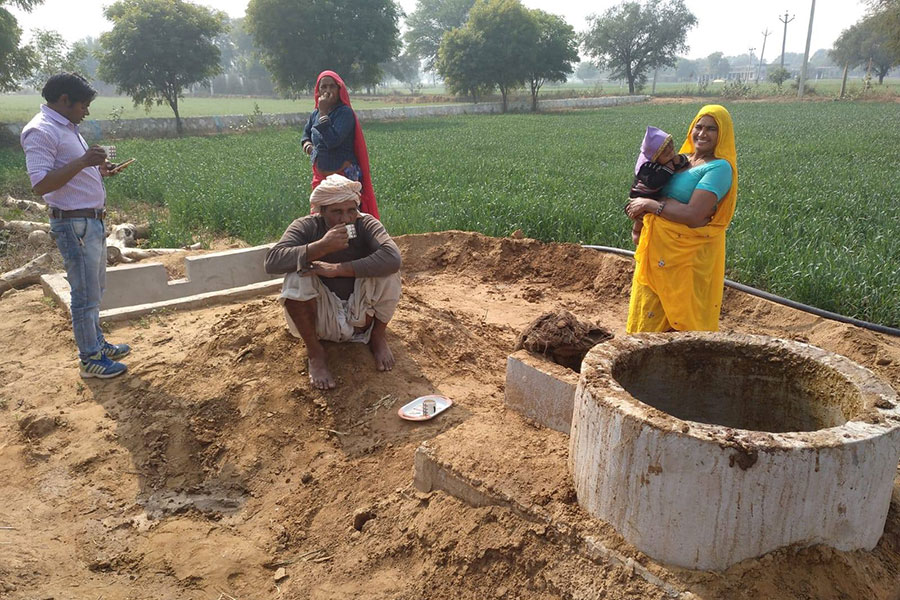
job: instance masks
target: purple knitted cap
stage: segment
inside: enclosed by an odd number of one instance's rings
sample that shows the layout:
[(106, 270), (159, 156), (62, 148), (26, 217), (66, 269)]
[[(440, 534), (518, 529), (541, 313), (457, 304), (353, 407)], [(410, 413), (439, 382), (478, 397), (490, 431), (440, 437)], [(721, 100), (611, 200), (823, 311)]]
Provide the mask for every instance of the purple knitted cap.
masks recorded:
[(660, 129), (652, 126), (648, 126), (642, 142), (641, 148), (635, 168), (635, 174), (637, 174), (641, 166), (645, 163), (654, 160), (657, 156), (660, 150), (672, 139), (671, 135)]

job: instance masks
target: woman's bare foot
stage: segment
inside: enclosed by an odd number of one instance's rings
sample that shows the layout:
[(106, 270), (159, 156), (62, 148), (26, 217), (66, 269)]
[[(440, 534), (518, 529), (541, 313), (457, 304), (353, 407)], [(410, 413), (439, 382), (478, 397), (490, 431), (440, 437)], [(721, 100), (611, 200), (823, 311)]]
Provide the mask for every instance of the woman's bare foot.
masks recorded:
[(370, 336), (369, 346), (375, 358), (376, 366), (379, 371), (389, 371), (393, 368), (395, 361), (393, 354), (387, 342), (386, 335), (386, 324), (376, 320)]
[(324, 354), (320, 357), (309, 356), (308, 365), (309, 377), (311, 385), (315, 388), (324, 390), (336, 388), (336, 384), (327, 366)]

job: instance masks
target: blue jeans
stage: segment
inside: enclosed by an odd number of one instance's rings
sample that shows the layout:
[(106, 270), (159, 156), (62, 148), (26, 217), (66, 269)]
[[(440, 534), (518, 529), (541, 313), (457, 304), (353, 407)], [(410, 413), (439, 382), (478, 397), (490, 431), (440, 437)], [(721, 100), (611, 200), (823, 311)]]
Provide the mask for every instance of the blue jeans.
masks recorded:
[(51, 233), (63, 258), (68, 280), (71, 290), (71, 313), (74, 336), (82, 360), (100, 351), (105, 340), (101, 330), (99, 317), (101, 298), (105, 288), (106, 264), (107, 258), (105, 228), (102, 220), (91, 218), (76, 218), (58, 219), (50, 218)]

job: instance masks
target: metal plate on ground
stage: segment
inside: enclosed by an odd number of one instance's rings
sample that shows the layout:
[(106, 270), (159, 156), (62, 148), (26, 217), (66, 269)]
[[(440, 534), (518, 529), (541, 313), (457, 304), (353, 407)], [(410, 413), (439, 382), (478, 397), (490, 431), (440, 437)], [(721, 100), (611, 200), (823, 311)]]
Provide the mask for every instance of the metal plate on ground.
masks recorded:
[[(398, 411), (398, 415), (405, 420), (418, 421), (429, 420), (450, 407), (454, 403), (449, 398), (439, 395), (427, 395), (416, 398), (402, 407)], [(433, 411), (428, 408), (433, 401)]]

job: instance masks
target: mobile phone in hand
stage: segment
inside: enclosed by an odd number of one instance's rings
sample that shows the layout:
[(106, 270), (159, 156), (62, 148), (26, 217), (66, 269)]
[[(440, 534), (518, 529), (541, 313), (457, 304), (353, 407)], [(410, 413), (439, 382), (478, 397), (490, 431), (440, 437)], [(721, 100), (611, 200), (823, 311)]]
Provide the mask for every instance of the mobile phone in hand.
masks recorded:
[(128, 166), (136, 160), (135, 158), (131, 158), (121, 163), (112, 165), (108, 170), (112, 175), (119, 172)]

